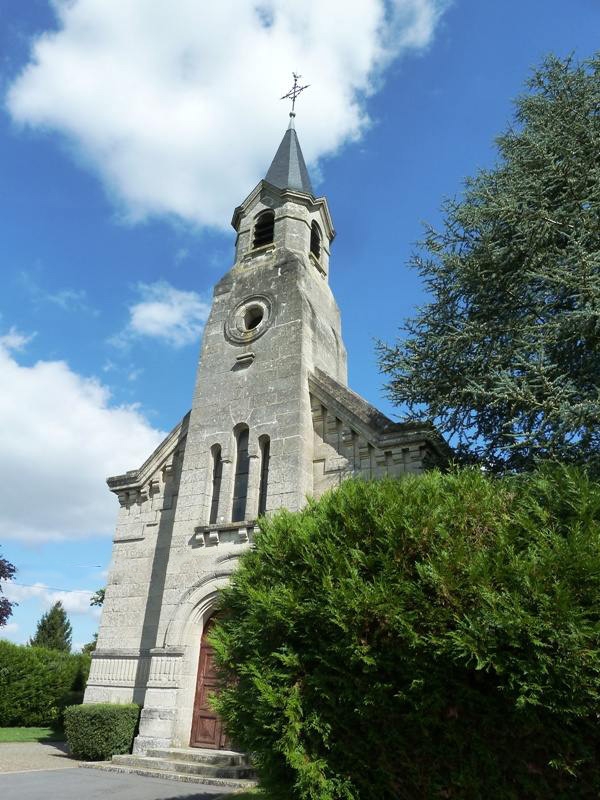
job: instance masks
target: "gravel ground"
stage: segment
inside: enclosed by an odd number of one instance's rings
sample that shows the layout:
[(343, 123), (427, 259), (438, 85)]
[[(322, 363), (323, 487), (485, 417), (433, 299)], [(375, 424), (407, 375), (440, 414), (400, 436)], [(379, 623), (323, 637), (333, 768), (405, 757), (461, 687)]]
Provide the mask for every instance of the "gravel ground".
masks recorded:
[(29, 743), (0, 743), (0, 773), (21, 772), (39, 770), (50, 770), (74, 768), (79, 765), (79, 761), (69, 758), (66, 754), (66, 744), (61, 742), (45, 743), (33, 742)]

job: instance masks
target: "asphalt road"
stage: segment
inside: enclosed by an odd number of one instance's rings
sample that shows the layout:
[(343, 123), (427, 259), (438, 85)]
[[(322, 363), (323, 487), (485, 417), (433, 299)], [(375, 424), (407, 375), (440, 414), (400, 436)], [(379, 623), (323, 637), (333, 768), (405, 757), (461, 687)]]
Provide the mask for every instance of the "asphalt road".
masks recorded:
[(90, 769), (54, 769), (0, 774), (0, 799), (5, 800), (212, 800), (228, 792), (227, 788), (151, 778), (129, 774), (103, 772)]

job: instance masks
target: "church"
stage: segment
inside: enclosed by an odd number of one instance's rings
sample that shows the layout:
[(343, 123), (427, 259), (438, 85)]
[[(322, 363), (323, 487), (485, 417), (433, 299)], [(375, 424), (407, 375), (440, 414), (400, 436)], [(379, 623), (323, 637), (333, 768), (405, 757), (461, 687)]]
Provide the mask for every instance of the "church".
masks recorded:
[(336, 233), (326, 198), (315, 196), (294, 126), (294, 114), (266, 175), (233, 212), (232, 224), (237, 234), (233, 265), (215, 286), (211, 311), (204, 332), (191, 409), (140, 467), (108, 479), (109, 488), (118, 498), (119, 512), (98, 641), (83, 702), (140, 703), (142, 711), (134, 752), (142, 755), (153, 748), (192, 747), (222, 749), (229, 747), (222, 726), (206, 699), (214, 685), (212, 654), (206, 636), (220, 591), (259, 532), (260, 517), (283, 508), (294, 511), (350, 476), (369, 478), (417, 473), (448, 458), (448, 448), (432, 426), (393, 422), (348, 387), (346, 357), (339, 310), (329, 285), (330, 251)]

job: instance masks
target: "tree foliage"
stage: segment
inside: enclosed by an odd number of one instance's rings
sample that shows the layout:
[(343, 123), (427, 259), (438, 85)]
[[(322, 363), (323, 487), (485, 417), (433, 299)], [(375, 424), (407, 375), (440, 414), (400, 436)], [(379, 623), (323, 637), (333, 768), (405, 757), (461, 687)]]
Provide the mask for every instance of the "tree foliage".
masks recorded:
[(50, 649), (13, 644), (7, 641), (0, 641), (0, 726), (29, 726), (52, 725), (60, 728), (63, 709), (69, 705), (82, 702), (84, 688), (90, 666), (90, 656), (68, 653)]
[(98, 633), (96, 632), (93, 636), (92, 640), (89, 642), (84, 644), (81, 649), (82, 653), (87, 654), (94, 653), (97, 647)]
[[(8, 598), (2, 596), (2, 586), (0, 583), (0, 626), (5, 625), (8, 619), (13, 613), (13, 608), (16, 604), (16, 603), (9, 601)], [(5, 580), (11, 580), (16, 572), (16, 567), (7, 560), (0, 556), (0, 581)]]
[(278, 800), (438, 800), (442, 798), (512, 800), (596, 798), (600, 789), (598, 706), (600, 693), (600, 486), (572, 467), (494, 479), (474, 469), (371, 483), (350, 480), (298, 514), (284, 512), (262, 521), (256, 549), (246, 554), (222, 596), (222, 619), (213, 637), (224, 686), (216, 704), (234, 741), (255, 755), (263, 786)]
[(574, 462), (600, 463), (600, 54), (580, 65), (550, 56), (528, 81), (529, 92), (517, 100), (515, 124), (497, 140), (500, 160), (495, 168), (481, 171), (467, 181), (463, 198), (444, 203), (445, 221), (441, 231), (429, 228), (413, 263), (423, 278), (432, 298), (406, 326), (407, 335), (393, 346), (379, 345), (380, 368), (390, 377), (386, 388), (392, 401), (407, 408), (411, 419), (433, 419), (441, 430), (458, 441), (458, 454), (464, 458), (476, 456), (493, 468), (530, 468), (537, 458), (548, 458)]
[(72, 706), (67, 708), (64, 715), (65, 721), (65, 729), (70, 752), (74, 757), (85, 760), (101, 761), (110, 759), (113, 755), (131, 752), (133, 741), (136, 733), (141, 708), (135, 704), (116, 704), (100, 703)]
[(29, 643), (32, 646), (42, 647), (55, 650), (70, 652), (71, 646), (72, 628), (65, 610), (61, 602), (57, 601), (49, 611), (43, 614), (37, 625), (36, 633)]
[(102, 607), (104, 603), (105, 598), (105, 594), (106, 588), (101, 588), (96, 590), (94, 594), (90, 597), (90, 606)]

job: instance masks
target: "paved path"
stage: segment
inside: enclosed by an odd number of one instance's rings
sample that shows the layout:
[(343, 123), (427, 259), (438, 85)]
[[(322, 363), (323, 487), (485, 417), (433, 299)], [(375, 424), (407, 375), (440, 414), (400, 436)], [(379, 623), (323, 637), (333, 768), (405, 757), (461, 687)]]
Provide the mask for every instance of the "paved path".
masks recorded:
[(79, 762), (66, 756), (66, 744), (59, 742), (45, 743), (32, 742), (28, 743), (0, 743), (0, 773), (17, 772), (29, 770), (49, 770), (71, 768), (77, 767)]
[(0, 747), (0, 800), (108, 800), (209, 800), (213, 800), (232, 791), (220, 786), (208, 786), (144, 777), (132, 774), (113, 773), (77, 768), (80, 763), (65, 754), (66, 745), (62, 743), (2, 743)]
[(72, 769), (62, 770), (57, 769), (50, 771), (32, 771), (0, 775), (0, 797), (4, 800), (105, 800), (109, 799), (114, 800), (214, 800), (224, 794), (224, 787), (208, 786), (144, 777), (137, 775), (104, 772), (85, 769)]

